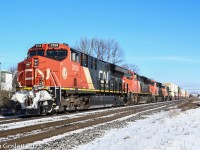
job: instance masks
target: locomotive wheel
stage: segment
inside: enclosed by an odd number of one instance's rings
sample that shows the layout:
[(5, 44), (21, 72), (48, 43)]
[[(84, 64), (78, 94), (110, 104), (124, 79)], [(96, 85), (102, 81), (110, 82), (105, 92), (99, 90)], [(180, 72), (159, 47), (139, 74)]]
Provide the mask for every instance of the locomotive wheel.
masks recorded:
[(136, 104), (138, 104), (140, 101), (140, 95), (139, 97), (138, 95)]
[(155, 97), (155, 102), (157, 102), (158, 101), (158, 97)]
[(21, 104), (17, 102), (11, 101), (11, 111), (15, 114), (21, 113), (20, 112), (22, 108), (21, 109)]
[(147, 105), (150, 101), (149, 100), (149, 97), (146, 102)]
[(120, 101), (120, 106), (124, 106), (125, 105), (125, 101), (123, 100)]
[(120, 100), (121, 99), (117, 98), (115, 100), (115, 105), (116, 107), (120, 107)]

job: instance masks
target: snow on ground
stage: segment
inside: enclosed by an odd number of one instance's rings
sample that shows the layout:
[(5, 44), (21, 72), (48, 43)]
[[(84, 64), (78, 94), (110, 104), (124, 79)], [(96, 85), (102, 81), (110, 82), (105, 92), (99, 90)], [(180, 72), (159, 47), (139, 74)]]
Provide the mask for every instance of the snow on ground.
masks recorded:
[(0, 120), (0, 124), (2, 122), (6, 122), (10, 121), (19, 120), (18, 118), (12, 118), (14, 119), (4, 120)]
[[(45, 123), (59, 121), (73, 118), (77, 118), (83, 116), (90, 115), (88, 114), (93, 114), (101, 112), (108, 111), (112, 109), (123, 109), (121, 108), (106, 108), (108, 109), (96, 110), (95, 110), (87, 112), (82, 112), (75, 114), (69, 114), (57, 116), (52, 116), (45, 118), (36, 119), (25, 121), (23, 121), (23, 120), (19, 122), (7, 123), (5, 121), (5, 124), (0, 124), (0, 131), (2, 131), (12, 129), (24, 127), (33, 125)], [(132, 106), (131, 106), (129, 107), (134, 107)], [(2, 117), (3, 119), (3, 116)]]
[[(41, 145), (45, 143), (51, 142), (56, 140), (61, 139), (69, 135), (71, 135), (75, 133), (79, 133), (83, 131), (85, 131), (89, 129), (93, 129), (95, 127), (107, 124), (107, 123), (111, 123), (116, 121), (117, 120), (112, 120), (114, 121), (111, 121), (104, 123), (99, 124), (84, 128), (85, 129), (81, 129), (65, 133), (55, 136), (45, 139), (41, 140), (42, 141), (37, 141), (31, 144), (35, 145)], [(138, 115), (139, 114), (150, 111), (148, 110), (144, 110), (146, 111), (138, 112), (138, 113), (127, 116), (117, 119), (119, 121), (123, 121), (127, 119)], [(154, 109), (150, 109), (150, 110), (154, 110), (158, 108), (152, 108)], [(162, 107), (158, 107), (161, 108), (166, 107), (164, 106), (160, 106)], [(28, 143), (30, 144), (32, 143)]]
[(145, 119), (134, 122), (130, 122), (128, 126), (120, 129), (113, 129), (108, 132), (102, 137), (95, 140), (89, 143), (75, 148), (75, 149), (86, 150), (100, 150), (105, 149), (114, 150), (123, 149), (130, 150), (128, 149), (134, 150), (149, 149), (147, 150), (156, 149), (184, 150), (187, 149), (199, 149), (200, 143), (200, 118), (199, 116), (200, 112), (200, 108), (194, 109), (186, 111), (174, 110), (159, 113), (149, 116)]
[[(103, 123), (96, 125), (77, 130), (65, 133), (55, 136), (45, 139), (38, 141), (33, 142), (35, 143), (29, 143), (25, 145), (23, 145), (23, 149), (37, 149), (37, 145), (39, 149), (42, 145), (47, 144), (47, 146), (49, 142), (51, 142), (55, 141), (59, 139), (63, 139), (64, 137), (72, 135), (78, 133), (80, 133), (87, 130), (92, 129), (95, 127), (101, 126), (102, 125), (106, 125), (107, 123), (111, 123), (116, 121), (115, 120), (105, 123)], [(149, 110), (144, 110), (146, 111), (139, 112), (135, 114), (131, 114), (133, 115), (122, 117), (124, 118), (116, 119), (119, 121), (123, 121), (131, 117), (136, 116), (141, 113), (143, 113), (149, 111)], [(38, 131), (34, 131), (30, 133), (28, 133), (28, 135), (32, 135), (36, 134), (39, 130)], [(9, 139), (10, 138), (0, 138), (0, 141), (5, 141)], [(157, 108), (152, 108), (154, 109), (149, 109), (152, 110), (159, 109)], [(111, 115), (105, 116), (108, 117), (113, 116), (113, 114)], [(47, 149), (49, 149), (47, 148), (44, 145), (44, 149)], [(162, 107), (158, 107), (161, 108), (166, 107), (164, 106), (160, 106)], [(14, 150), (20, 150), (21, 148), (17, 149)], [(104, 117), (99, 117), (102, 118), (106, 118)], [(58, 149), (62, 149), (64, 148), (60, 148)], [(89, 118), (87, 121), (90, 120)], [(65, 146), (64, 150), (66, 148)], [(54, 149), (52, 148), (50, 148), (50, 149)], [(84, 122), (83, 120), (82, 122)], [(61, 146), (60, 144), (59, 146)], [(80, 122), (81, 124), (81, 121)]]
[[(16, 122), (10, 123), (0, 124), (0, 131), (2, 131), (6, 130), (19, 128), (33, 125), (38, 124), (43, 124), (43, 123), (59, 121), (68, 119), (72, 118), (76, 118), (78, 117), (87, 115), (92, 114), (98, 113), (111, 110), (116, 110), (123, 109), (123, 107), (118, 107), (120, 108), (110, 108), (99, 110), (94, 110), (87, 112), (83, 112), (75, 114), (69, 114), (58, 116), (53, 116), (45, 118), (39, 119), (37, 119), (25, 121)], [(132, 108), (137, 107), (141, 105), (136, 105), (134, 106), (126, 106), (129, 107), (134, 107)], [(146, 105), (148, 104), (143, 104)]]
[(0, 131), (2, 131), (6, 130), (19, 128), (33, 125), (47, 123), (58, 121), (74, 118), (81, 117), (79, 116), (84, 116), (90, 113), (88, 112), (89, 113), (74, 114), (68, 115), (54, 116), (40, 119), (36, 119), (25, 121), (16, 122), (10, 123), (0, 124)]

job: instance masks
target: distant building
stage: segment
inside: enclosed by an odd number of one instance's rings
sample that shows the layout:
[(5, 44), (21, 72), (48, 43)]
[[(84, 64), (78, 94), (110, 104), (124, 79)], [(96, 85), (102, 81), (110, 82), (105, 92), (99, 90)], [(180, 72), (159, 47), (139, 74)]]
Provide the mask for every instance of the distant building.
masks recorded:
[(0, 79), (1, 83), (0, 82), (1, 85), (1, 90), (11, 91), (12, 89), (12, 73), (7, 71), (1, 71), (1, 75), (0, 73), (1, 77), (1, 81)]

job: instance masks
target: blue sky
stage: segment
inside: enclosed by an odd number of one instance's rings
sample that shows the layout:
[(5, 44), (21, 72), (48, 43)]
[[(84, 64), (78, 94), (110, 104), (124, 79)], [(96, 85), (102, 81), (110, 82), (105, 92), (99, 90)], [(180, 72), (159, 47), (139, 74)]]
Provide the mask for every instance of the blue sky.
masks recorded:
[(199, 58), (200, 54), (199, 44), (200, 38), (200, 1), (190, 0), (136, 0), (98, 0), (94, 1), (90, 0), (75, 0), (71, 1), (67, 0), (20, 0), (16, 1), (10, 0), (0, 1), (0, 39), (1, 43), (0, 52), (0, 60), (3, 69), (7, 69), (11, 66), (15, 65), (26, 57), (27, 50), (36, 43), (51, 42), (63, 42), (73, 46), (76, 41), (83, 37), (97, 37), (107, 39), (114, 39), (118, 41), (125, 52), (126, 62), (138, 65), (140, 68), (140, 73), (146, 76), (157, 80), (161, 82), (173, 82), (185, 88), (200, 88), (199, 69), (200, 62)]

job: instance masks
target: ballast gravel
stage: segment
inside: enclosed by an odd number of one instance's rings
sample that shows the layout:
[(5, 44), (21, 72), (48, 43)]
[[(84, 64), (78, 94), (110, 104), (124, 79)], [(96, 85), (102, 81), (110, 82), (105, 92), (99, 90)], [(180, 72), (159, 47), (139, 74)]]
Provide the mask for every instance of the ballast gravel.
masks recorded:
[(118, 120), (107, 123), (105, 123), (101, 125), (97, 125), (88, 129), (83, 130), (77, 133), (73, 133), (68, 135), (63, 138), (58, 139), (44, 144), (34, 145), (34, 147), (29, 149), (48, 150), (53, 150), (51, 149), (58, 150), (69, 150), (86, 143), (93, 141), (94, 139), (102, 137), (104, 133), (105, 133), (111, 129), (121, 128), (125, 127), (128, 123), (129, 122), (133, 122), (137, 120), (146, 118), (147, 115), (151, 115), (155, 113), (157, 113), (164, 110), (165, 109), (166, 109), (170, 106), (166, 106), (166, 107), (148, 111), (146, 112), (140, 113), (132, 117), (128, 118), (124, 120)]

